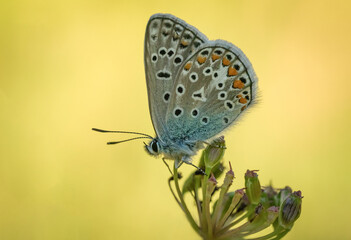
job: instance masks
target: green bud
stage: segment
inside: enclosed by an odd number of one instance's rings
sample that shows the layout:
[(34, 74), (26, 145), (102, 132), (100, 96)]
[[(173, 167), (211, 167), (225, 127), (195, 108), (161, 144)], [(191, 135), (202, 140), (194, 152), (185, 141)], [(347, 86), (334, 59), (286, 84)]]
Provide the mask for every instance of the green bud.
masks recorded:
[(283, 202), (280, 207), (279, 218), (279, 224), (283, 227), (287, 229), (291, 229), (294, 223), (299, 217), (301, 213), (301, 209), (302, 201), (301, 191), (297, 191), (289, 195)]
[(279, 208), (274, 206), (267, 208), (269, 209), (264, 208), (261, 204), (258, 204), (258, 205), (255, 209), (254, 217), (251, 219), (250, 224), (243, 230), (247, 231), (251, 231), (253, 233), (258, 232), (268, 227), (275, 221), (278, 216), (279, 212)]
[(273, 223), (278, 216), (279, 214), (279, 207), (273, 206), (272, 206), (267, 209), (268, 213), (268, 221), (271, 223), (269, 224)]
[(224, 154), (225, 149), (225, 145), (224, 136), (222, 136), (216, 139), (209, 145), (206, 148), (203, 152), (203, 158), (206, 169), (212, 169), (219, 164)]
[(217, 225), (219, 226), (223, 226), (224, 223), (233, 211), (236, 207), (237, 208), (239, 203), (244, 195), (244, 191), (241, 189), (240, 189), (233, 192), (227, 193), (224, 199), (224, 201), (223, 208), (221, 212), (221, 216), (219, 221)]
[(213, 167), (212, 171), (211, 171), (217, 179), (222, 175), (225, 169), (225, 168), (222, 163), (221, 161), (220, 163)]
[(245, 175), (245, 182), (246, 192), (250, 203), (255, 205), (259, 203), (260, 201), (261, 196), (262, 192), (260, 183), (256, 172), (254, 169), (253, 171), (247, 170), (246, 174)]
[(280, 206), (288, 196), (292, 193), (292, 189), (288, 186), (284, 187), (286, 188), (281, 189), (279, 193), (275, 197), (275, 205)]

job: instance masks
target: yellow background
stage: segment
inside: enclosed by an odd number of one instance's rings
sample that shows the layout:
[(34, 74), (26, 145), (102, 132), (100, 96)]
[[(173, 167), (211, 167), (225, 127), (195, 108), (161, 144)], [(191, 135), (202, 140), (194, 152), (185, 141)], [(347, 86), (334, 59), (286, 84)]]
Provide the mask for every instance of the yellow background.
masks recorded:
[[(16, 0), (2, 2), (0, 6), (0, 228), (0, 239), (194, 239), (198, 239), (168, 190), (166, 181), (169, 175), (161, 160), (152, 158), (144, 152), (142, 140), (108, 147), (104, 142), (124, 139), (126, 136), (92, 133), (91, 127), (124, 130), (131, 130), (154, 134), (149, 116), (143, 62), (143, 46), (145, 26), (150, 16), (158, 12), (171, 13), (195, 26), (211, 39), (221, 38), (232, 42), (241, 48), (251, 60), (259, 78), (261, 101), (238, 125), (226, 133), (228, 149), (224, 159), (232, 162), (237, 177), (233, 189), (243, 187), (243, 175), (246, 169), (259, 169), (260, 182), (265, 186), (272, 180), (275, 187), (284, 187), (287, 183), (295, 190), (301, 190), (304, 196), (301, 217), (286, 239), (351, 239), (349, 204), (351, 200), (350, 108), (351, 10), (349, 1), (304, 1), (300, 0), (288, 1), (137, 1), (79, 0), (74, 1)], [(180, 169), (187, 174), (192, 168), (186, 166)]]

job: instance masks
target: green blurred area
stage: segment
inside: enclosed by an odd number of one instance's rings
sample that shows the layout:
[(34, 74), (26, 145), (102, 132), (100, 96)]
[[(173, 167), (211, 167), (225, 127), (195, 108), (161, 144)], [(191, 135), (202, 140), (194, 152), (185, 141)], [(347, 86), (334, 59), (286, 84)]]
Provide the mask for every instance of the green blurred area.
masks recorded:
[[(41, 1), (16, 0), (0, 2), (0, 239), (193, 239), (197, 238), (168, 190), (167, 181), (169, 174), (160, 159), (153, 159), (144, 152), (142, 141), (107, 147), (104, 142), (123, 139), (128, 136), (99, 134), (91, 131), (92, 127), (138, 131), (154, 134), (149, 116), (143, 62), (143, 45), (145, 28), (149, 17), (156, 12), (171, 13), (195, 26), (211, 39), (225, 39), (239, 46), (251, 60), (259, 78), (261, 100), (239, 124), (225, 133), (228, 148), (225, 155), (226, 163), (231, 160), (236, 176), (233, 189), (243, 187), (244, 172), (248, 169), (259, 169), (260, 184), (267, 185), (272, 181), (275, 188), (289, 185), (295, 190), (301, 190), (304, 196), (301, 216), (286, 239), (350, 239), (348, 217), (351, 213), (347, 206), (351, 199), (351, 186), (348, 176), (350, 167), (351, 113), (351, 78), (349, 74), (351, 6), (350, 1), (186, 1)], [(180, 171), (188, 173), (194, 169), (184, 165)]]

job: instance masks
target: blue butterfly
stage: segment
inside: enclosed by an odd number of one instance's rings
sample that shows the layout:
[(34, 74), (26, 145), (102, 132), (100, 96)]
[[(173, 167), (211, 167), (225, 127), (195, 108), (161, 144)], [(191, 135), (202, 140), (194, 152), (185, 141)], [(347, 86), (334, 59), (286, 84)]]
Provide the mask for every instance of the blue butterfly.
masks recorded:
[[(148, 138), (152, 140), (145, 147), (148, 153), (155, 156), (162, 154), (165, 159), (172, 159), (176, 161), (177, 166), (184, 162), (192, 165), (191, 160), (198, 150), (202, 148), (204, 143), (218, 135), (234, 123), (243, 112), (255, 101), (257, 85), (257, 78), (249, 60), (239, 48), (230, 43), (223, 40), (209, 41), (207, 37), (195, 28), (182, 20), (170, 14), (154, 14), (149, 20), (146, 28), (144, 52), (144, 61), (150, 113), (156, 135), (155, 139), (149, 135), (135, 132), (123, 132), (138, 134), (143, 136), (117, 142), (110, 142), (109, 144), (118, 143), (140, 138)], [(123, 131), (109, 131), (93, 129), (102, 132), (121, 132)]]

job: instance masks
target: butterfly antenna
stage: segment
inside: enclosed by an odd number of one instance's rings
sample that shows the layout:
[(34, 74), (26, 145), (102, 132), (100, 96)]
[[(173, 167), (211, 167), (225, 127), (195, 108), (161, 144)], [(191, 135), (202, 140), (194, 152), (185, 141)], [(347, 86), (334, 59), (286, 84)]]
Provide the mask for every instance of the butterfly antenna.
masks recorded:
[(117, 144), (130, 141), (138, 139), (143, 139), (148, 138), (150, 137), (136, 137), (134, 138), (128, 139), (120, 141), (112, 142), (107, 142), (108, 146), (109, 145)]
[(121, 133), (132, 134), (136, 134), (148, 137), (149, 138), (153, 139), (153, 137), (147, 134), (137, 132), (121, 131), (113, 131), (105, 130), (94, 128), (91, 129), (94, 131), (105, 133)]

